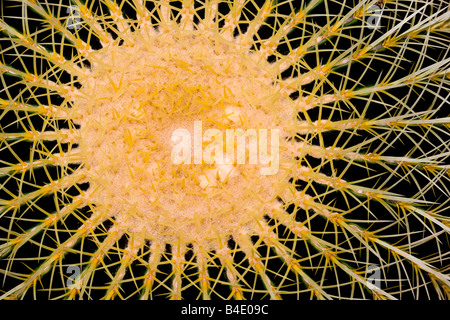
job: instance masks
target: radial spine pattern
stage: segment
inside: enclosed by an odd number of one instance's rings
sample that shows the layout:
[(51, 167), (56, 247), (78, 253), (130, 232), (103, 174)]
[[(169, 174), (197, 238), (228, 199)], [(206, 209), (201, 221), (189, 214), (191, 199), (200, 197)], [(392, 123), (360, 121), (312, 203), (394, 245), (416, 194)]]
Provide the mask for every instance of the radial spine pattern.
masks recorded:
[(405, 297), (436, 299), (450, 299), (449, 187), (450, 167), (450, 14), (448, 1), (261, 1), (156, 1), (122, 0), (79, 1), (21, 0), (8, 2), (2, 11), (0, 46), (0, 251), (1, 299), (39, 298), (60, 299), (166, 298), (175, 299), (397, 299)]

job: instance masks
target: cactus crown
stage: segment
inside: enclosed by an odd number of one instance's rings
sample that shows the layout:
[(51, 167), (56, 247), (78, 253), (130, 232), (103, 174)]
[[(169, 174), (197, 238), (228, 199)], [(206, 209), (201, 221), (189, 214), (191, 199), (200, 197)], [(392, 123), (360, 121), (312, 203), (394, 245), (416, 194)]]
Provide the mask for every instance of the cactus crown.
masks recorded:
[[(8, 2), (0, 20), (0, 79), (4, 87), (0, 91), (0, 272), (3, 277), (0, 298), (116, 298), (277, 299), (284, 298), (349, 299), (450, 298), (449, 242), (450, 102), (449, 1), (301, 1), (247, 0), (243, 1), (187, 0), (180, 1), (102, 0), (98, 1), (22, 0)], [(184, 138), (193, 145), (174, 156), (174, 150)], [(254, 141), (261, 151), (252, 163)], [(239, 134), (221, 143), (230, 130)], [(240, 145), (239, 132), (249, 133)], [(265, 158), (260, 154), (264, 145), (268, 150)], [(240, 162), (237, 147), (244, 151)], [(182, 154), (184, 161), (173, 161)]]

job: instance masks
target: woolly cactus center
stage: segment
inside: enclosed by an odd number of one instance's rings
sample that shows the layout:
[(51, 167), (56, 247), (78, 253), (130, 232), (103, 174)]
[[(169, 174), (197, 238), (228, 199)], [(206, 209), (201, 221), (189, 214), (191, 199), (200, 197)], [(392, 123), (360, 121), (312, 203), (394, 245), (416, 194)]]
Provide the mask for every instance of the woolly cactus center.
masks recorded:
[[(105, 214), (112, 217), (128, 232), (141, 233), (143, 237), (173, 242), (181, 238), (186, 241), (214, 241), (218, 234), (234, 234), (254, 230), (265, 211), (275, 200), (281, 175), (285, 174), (282, 169), (270, 174), (261, 174), (262, 163), (249, 163), (250, 150), (250, 137), (245, 138), (245, 163), (237, 163), (237, 137), (233, 141), (234, 156), (227, 153), (225, 137), (227, 129), (242, 130), (252, 129), (257, 133), (262, 129), (268, 130), (267, 149), (271, 148), (270, 130), (279, 130), (280, 144), (285, 134), (281, 125), (284, 116), (281, 107), (289, 104), (289, 98), (282, 95), (272, 84), (271, 77), (263, 71), (270, 67), (267, 61), (259, 61), (248, 52), (234, 44), (217, 43), (204, 36), (161, 34), (148, 36), (142, 31), (137, 33), (123, 45), (90, 52), (92, 74), (80, 81), (82, 86), (73, 102), (79, 115), (77, 121), (80, 126), (80, 148), (85, 156), (85, 175), (90, 184), (88, 198)], [(174, 132), (184, 132), (191, 147), (191, 162), (175, 163), (172, 159), (175, 145)], [(205, 161), (204, 155), (218, 138), (205, 139), (204, 135), (210, 128), (224, 135), (221, 147), (224, 161)], [(201, 154), (194, 148), (201, 134)], [(212, 157), (220, 154), (215, 148)]]

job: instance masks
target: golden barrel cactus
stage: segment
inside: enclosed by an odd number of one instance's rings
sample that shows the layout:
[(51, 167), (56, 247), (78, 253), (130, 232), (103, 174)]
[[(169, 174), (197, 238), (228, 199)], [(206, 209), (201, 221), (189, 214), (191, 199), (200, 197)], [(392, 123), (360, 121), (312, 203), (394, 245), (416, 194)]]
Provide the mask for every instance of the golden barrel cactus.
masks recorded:
[(0, 24), (0, 256), (0, 299), (170, 299), (450, 299), (449, 237), (450, 117), (450, 1), (218, 0), (149, 1), (141, 0), (20, 0), (3, 3)]

